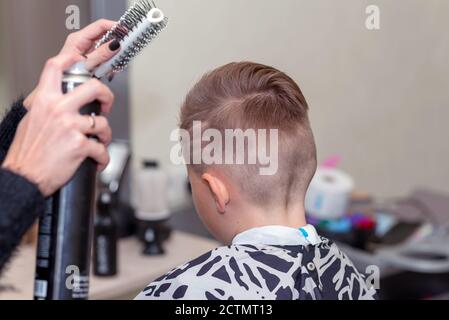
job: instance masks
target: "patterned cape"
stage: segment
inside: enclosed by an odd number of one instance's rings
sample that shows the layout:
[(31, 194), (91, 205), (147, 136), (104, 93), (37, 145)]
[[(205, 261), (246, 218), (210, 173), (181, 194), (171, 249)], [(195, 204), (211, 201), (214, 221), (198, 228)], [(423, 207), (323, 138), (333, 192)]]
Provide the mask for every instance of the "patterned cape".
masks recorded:
[(358, 272), (346, 255), (331, 241), (320, 236), (316, 244), (293, 245), (234, 244), (230, 246), (217, 248), (173, 270), (156, 280), (145, 288), (136, 298), (151, 300), (157, 299), (220, 300), (315, 300), (321, 299), (332, 300), (352, 299), (357, 300), (371, 300), (376, 298), (376, 290), (366, 282), (365, 276)]

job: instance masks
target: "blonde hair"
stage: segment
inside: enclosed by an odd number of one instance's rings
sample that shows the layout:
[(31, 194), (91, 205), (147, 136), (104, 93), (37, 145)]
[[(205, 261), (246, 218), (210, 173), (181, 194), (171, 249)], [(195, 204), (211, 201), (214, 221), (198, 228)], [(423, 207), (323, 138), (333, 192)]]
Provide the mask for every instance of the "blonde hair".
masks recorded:
[[(278, 172), (272, 176), (262, 176), (257, 174), (258, 165), (229, 165), (224, 167), (224, 171), (249, 199), (257, 204), (266, 206), (272, 204), (278, 205), (281, 200), (287, 207), (291, 201), (302, 201), (317, 166), (315, 143), (308, 116), (308, 105), (298, 85), (286, 74), (272, 67), (250, 62), (239, 62), (225, 65), (204, 75), (198, 83), (188, 93), (181, 109), (180, 120), (180, 128), (191, 132), (194, 121), (201, 121), (203, 130), (210, 128), (222, 131), (226, 129), (278, 129), (279, 135)], [(191, 165), (195, 170), (201, 173), (208, 169), (206, 165)]]

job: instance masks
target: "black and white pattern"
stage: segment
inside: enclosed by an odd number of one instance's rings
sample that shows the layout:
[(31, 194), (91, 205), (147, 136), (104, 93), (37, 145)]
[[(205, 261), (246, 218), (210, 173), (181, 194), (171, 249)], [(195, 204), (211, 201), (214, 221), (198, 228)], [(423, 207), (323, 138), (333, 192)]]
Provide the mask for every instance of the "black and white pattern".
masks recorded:
[(313, 245), (268, 245), (240, 244), (217, 248), (173, 270), (150, 284), (135, 299), (160, 299), (169, 300), (173, 299), (210, 300), (264, 300), (303, 300), (330, 299), (334, 300), (351, 299), (375, 299), (376, 289), (368, 287), (364, 276), (358, 272), (346, 255), (340, 251), (338, 247), (328, 239), (322, 238), (320, 243)]

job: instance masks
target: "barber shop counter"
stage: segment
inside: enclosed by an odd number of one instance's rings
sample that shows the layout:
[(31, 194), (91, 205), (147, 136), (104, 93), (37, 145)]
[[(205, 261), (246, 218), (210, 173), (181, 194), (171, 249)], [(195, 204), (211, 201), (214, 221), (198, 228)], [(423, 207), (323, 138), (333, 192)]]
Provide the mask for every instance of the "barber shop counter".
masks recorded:
[[(170, 239), (165, 244), (166, 254), (162, 256), (150, 257), (142, 255), (142, 244), (135, 238), (124, 239), (119, 242), (119, 273), (116, 277), (107, 278), (91, 277), (90, 298), (95, 300), (118, 299), (132, 299), (150, 282), (173, 268), (186, 262), (218, 246), (218, 243), (210, 239), (178, 231), (174, 231)], [(33, 298), (33, 293), (35, 258), (35, 248), (29, 244), (19, 249), (14, 259), (10, 262), (0, 280), (0, 300), (28, 300)]]

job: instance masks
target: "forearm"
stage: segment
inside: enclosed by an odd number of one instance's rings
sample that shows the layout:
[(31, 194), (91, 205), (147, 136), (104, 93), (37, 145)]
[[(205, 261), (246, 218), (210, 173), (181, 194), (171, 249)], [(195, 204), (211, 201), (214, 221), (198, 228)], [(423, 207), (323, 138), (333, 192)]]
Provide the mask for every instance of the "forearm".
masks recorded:
[(26, 232), (33, 224), (39, 216), (43, 214), (45, 209), (45, 200), (36, 186), (24, 178), (6, 170), (0, 169), (0, 272), (12, 254), (14, 250), (20, 243), (21, 239)]
[(0, 163), (2, 163), (7, 153), (9, 148), (13, 141), (18, 125), (25, 115), (27, 111), (23, 105), (23, 98), (14, 103), (10, 110), (3, 119), (0, 125)]

